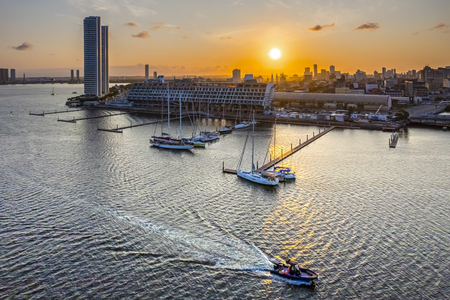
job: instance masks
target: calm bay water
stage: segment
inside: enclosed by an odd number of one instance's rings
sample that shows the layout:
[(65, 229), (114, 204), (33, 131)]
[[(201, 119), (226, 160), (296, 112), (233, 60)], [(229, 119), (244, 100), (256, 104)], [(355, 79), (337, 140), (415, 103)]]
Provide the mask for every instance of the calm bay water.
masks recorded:
[[(67, 119), (112, 113), (107, 111), (82, 111), (41, 117), (28, 115), (29, 111), (63, 110), (65, 101), (73, 91), (82, 92), (82, 85), (28, 85), (24, 86), (0, 86), (0, 298), (206, 299), (299, 298), (322, 299), (338, 298), (343, 299), (446, 299), (450, 293), (450, 199), (448, 186), (450, 170), (450, 133), (436, 130), (413, 128), (401, 133), (396, 150), (388, 147), (389, 132), (336, 129), (282, 162), (296, 171), (297, 179), (274, 188), (258, 186), (222, 172), (222, 162), (229, 168), (236, 168), (247, 136), (247, 131), (236, 131), (203, 149), (195, 149), (189, 152), (176, 152), (149, 147), (149, 136), (161, 132), (161, 127), (153, 125), (129, 129), (120, 134), (97, 131), (97, 127), (109, 128), (156, 119), (152, 117), (126, 115), (67, 123), (57, 122), (58, 118)], [(274, 129), (271, 124), (258, 124), (255, 138), (256, 156), (260, 166), (267, 152), (279, 154), (320, 130), (316, 127), (278, 125), (276, 131), (277, 145), (269, 147)], [(313, 289), (271, 276), (267, 271), (271, 266), (267, 258), (297, 258), (301, 264), (319, 272), (320, 280)], [(211, 129), (224, 125), (226, 121), (212, 118), (208, 123)], [(251, 158), (247, 148), (242, 165), (250, 170)], [(186, 136), (190, 136), (191, 124), (186, 119), (182, 125)], [(57, 95), (49, 96), (53, 86)], [(171, 131), (179, 129), (175, 121)], [(208, 127), (203, 119), (202, 129)]]

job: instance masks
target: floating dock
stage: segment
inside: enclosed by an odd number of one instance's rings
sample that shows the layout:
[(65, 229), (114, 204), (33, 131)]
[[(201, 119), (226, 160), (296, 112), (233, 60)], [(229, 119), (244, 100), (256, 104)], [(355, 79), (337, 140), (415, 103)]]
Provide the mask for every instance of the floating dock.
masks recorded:
[(91, 117), (75, 118), (67, 120), (61, 119), (58, 118), (58, 121), (63, 122), (67, 122), (76, 123), (76, 121), (92, 119), (102, 118), (116, 116), (121, 115), (128, 114), (128, 112), (124, 112), (120, 113), (107, 115), (95, 116)]
[[(122, 133), (124, 129), (127, 129), (135, 127), (144, 126), (158, 123), (162, 123), (167, 121), (167, 119), (163, 119), (165, 120), (161, 120), (149, 122), (138, 124), (131, 125), (109, 129), (102, 128), (98, 128), (96, 129), (100, 131), (111, 132)], [(171, 118), (171, 120), (178, 120), (181, 118)], [(185, 116), (181, 117), (184, 118), (184, 117)]]
[(83, 109), (72, 109), (70, 110), (68, 109), (64, 111), (56, 111), (58, 110), (46, 112), (44, 111), (41, 113), (34, 113), (30, 111), (29, 114), (30, 115), (40, 116), (44, 116), (50, 114), (66, 113), (71, 112), (81, 111)]
[[(264, 171), (270, 168), (281, 161), (295, 153), (313, 142), (337, 127), (333, 126), (328, 128), (321, 132), (319, 128), (319, 134), (315, 135), (314, 136), (314, 132), (312, 138), (308, 138), (308, 135), (306, 141), (302, 143), (298, 143), (300, 144), (286, 153), (282, 153), (282, 155), (270, 161), (257, 169), (256, 168), (256, 172), (259, 172)], [(225, 169), (223, 165), (223, 173), (237, 174), (237, 171), (232, 169)]]

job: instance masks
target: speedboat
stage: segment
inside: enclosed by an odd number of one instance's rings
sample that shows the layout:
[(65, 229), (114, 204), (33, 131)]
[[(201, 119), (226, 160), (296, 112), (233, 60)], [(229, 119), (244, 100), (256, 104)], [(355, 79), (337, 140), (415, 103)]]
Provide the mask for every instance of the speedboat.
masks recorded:
[(286, 179), (295, 179), (296, 177), (296, 175), (294, 171), (293, 171), (288, 167), (284, 167), (276, 166), (278, 167), (274, 167), (274, 172), (275, 172), (281, 175)]
[(274, 263), (273, 270), (270, 270), (271, 273), (288, 279), (293, 280), (300, 281), (312, 284), (315, 280), (319, 279), (318, 274), (310, 269), (306, 268), (302, 268), (299, 264), (293, 261), (288, 260), (286, 265), (282, 263)]

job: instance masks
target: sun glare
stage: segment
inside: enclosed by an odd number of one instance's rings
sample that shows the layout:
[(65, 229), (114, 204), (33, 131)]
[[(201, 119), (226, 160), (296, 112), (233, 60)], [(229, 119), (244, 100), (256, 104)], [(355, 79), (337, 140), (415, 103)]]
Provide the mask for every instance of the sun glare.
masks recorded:
[(280, 58), (281, 56), (281, 52), (278, 48), (274, 48), (269, 52), (269, 56), (273, 59), (275, 60)]

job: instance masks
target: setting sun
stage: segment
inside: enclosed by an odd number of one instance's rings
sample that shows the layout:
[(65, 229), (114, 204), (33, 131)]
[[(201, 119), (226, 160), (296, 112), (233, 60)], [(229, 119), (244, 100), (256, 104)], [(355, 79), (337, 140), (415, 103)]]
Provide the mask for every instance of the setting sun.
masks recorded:
[(280, 58), (281, 56), (281, 52), (278, 48), (274, 48), (269, 52), (269, 56), (273, 59), (275, 60)]

